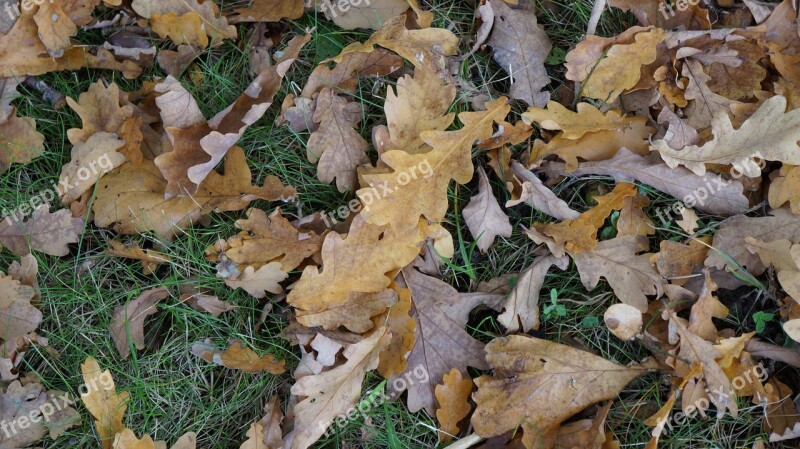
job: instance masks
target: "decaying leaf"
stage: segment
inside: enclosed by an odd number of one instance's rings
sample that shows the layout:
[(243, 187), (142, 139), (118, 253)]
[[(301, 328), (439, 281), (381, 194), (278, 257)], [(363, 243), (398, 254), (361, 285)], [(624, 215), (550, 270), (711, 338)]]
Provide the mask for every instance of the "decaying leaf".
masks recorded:
[(475, 379), (478, 390), (472, 397), (478, 405), (472, 417), (471, 422), (477, 434), (484, 437), (492, 437), (521, 427), (526, 435), (524, 439), (534, 441), (553, 430), (566, 419), (593, 403), (613, 398), (632, 380), (648, 370), (643, 367), (625, 367), (588, 353), (570, 347), (528, 336), (509, 336), (493, 340), (486, 347), (487, 358), (494, 371), (494, 376), (485, 375)]
[(435, 393), (439, 406), (436, 411), (436, 416), (441, 429), (439, 436), (439, 441), (448, 441), (459, 433), (458, 423), (463, 419), (468, 416), (471, 409), (468, 400), (473, 387), (471, 378), (467, 376), (465, 379), (461, 372), (454, 368), (451, 372), (444, 376), (443, 383), (435, 387)]
[(116, 307), (109, 328), (110, 334), (121, 357), (125, 359), (131, 354), (131, 345), (140, 350), (144, 348), (144, 322), (148, 317), (157, 313), (156, 304), (169, 296), (169, 291), (164, 287), (143, 292), (137, 299)]
[(248, 373), (267, 372), (274, 375), (282, 374), (286, 371), (285, 366), (285, 361), (280, 361), (273, 355), (268, 353), (260, 357), (251, 349), (242, 342), (237, 340), (231, 340), (228, 347), (224, 350), (218, 350), (207, 340), (204, 342), (198, 342), (192, 345), (191, 352), (204, 360), (227, 368), (241, 370)]
[(0, 222), (0, 243), (16, 254), (22, 256), (29, 254), (31, 250), (42, 252), (49, 255), (60, 257), (66, 256), (69, 252), (69, 245), (78, 242), (79, 235), (83, 232), (84, 222), (81, 218), (73, 218), (71, 213), (64, 209), (51, 213), (49, 205), (45, 204), (36, 208), (28, 219), (21, 218), (19, 213), (30, 209), (27, 205), (16, 214)]
[(551, 266), (555, 266), (562, 270), (567, 268), (569, 260), (565, 257), (557, 258), (553, 256), (546, 256), (537, 260), (519, 276), (516, 283), (503, 304), (504, 312), (496, 318), (510, 333), (519, 331), (528, 332), (532, 329), (538, 330), (540, 325), (539, 316), (539, 295), (545, 277)]
[(476, 239), (478, 248), (485, 253), (493, 243), (496, 237), (510, 237), (513, 230), (508, 217), (501, 209), (493, 193), (484, 169), (478, 168), (479, 190), (477, 195), (472, 197), (469, 204), (463, 210), (464, 219), (472, 235)]

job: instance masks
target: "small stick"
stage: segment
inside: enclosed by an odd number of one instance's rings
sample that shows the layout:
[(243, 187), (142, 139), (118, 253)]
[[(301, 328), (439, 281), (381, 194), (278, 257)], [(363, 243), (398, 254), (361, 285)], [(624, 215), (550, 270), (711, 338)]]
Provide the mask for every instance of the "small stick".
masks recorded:
[(43, 99), (48, 102), (57, 110), (62, 108), (66, 103), (66, 97), (62, 94), (51, 87), (45, 82), (29, 76), (25, 79), (24, 84), (27, 87), (37, 91), (42, 94)]
[(591, 14), (587, 28), (587, 36), (596, 34), (596, 29), (607, 2), (607, 0), (595, 0), (594, 6)]

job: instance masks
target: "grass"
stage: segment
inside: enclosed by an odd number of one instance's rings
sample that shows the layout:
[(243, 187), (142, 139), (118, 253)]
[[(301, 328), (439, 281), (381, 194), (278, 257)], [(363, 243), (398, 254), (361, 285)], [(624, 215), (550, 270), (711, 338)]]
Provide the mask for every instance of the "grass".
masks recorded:
[[(247, 374), (209, 364), (190, 354), (191, 343), (207, 339), (222, 348), (230, 337), (240, 339), (260, 354), (269, 353), (286, 360), (291, 371), (297, 364), (300, 353), (279, 335), (287, 321), (287, 307), (271, 298), (274, 308), (262, 324), (259, 320), (265, 303), (226, 287), (202, 255), (207, 246), (236, 232), (232, 223), (244, 214), (212, 214), (210, 226), (191, 228), (170, 243), (152, 235), (120, 236), (90, 224), (69, 257), (61, 259), (38, 255), (44, 319), (40, 329), (60, 356), (35, 348), (26, 355), (21, 371), (36, 373), (47, 388), (76, 393), (82, 383), (79, 366), (89, 355), (114, 374), (118, 391), (129, 391), (131, 398), (124, 422), (138, 433), (173, 442), (184, 431), (198, 432), (198, 446), (210, 449), (238, 448), (250, 424), (262, 416), (264, 406), (272, 394), (287, 398), (292, 375)], [(313, 39), (288, 75), (267, 116), (249, 129), (239, 144), (245, 150), (257, 182), (272, 173), (298, 189), (299, 201), (281, 206), (285, 215), (296, 217), (336, 209), (352, 198), (317, 180), (314, 167), (304, 157), (308, 132), (297, 133), (273, 123), (285, 95), (299, 92), (313, 67), (354, 40), (364, 40), (369, 33), (343, 31), (313, 14), (308, 14), (286, 28), (283, 41), (307, 28), (315, 28)], [(511, 237), (499, 240), (485, 255), (475, 249), (460, 212), (477, 190), (475, 181), (467, 186), (451, 186), (447, 226), (456, 240), (457, 253), (443, 269), (444, 279), (462, 291), (473, 291), (481, 281), (522, 270), (532, 263), (536, 246), (519, 228), (548, 218), (526, 206), (507, 210), (516, 229)], [(623, 364), (647, 358), (649, 351), (637, 342), (624, 343), (610, 336), (604, 325), (591, 325), (592, 317), (601, 323), (605, 308), (617, 300), (611, 296), (592, 301), (609, 291), (605, 283), (590, 293), (584, 290), (574, 266), (563, 272), (555, 270), (547, 277), (543, 293), (556, 290), (564, 315), (546, 315), (536, 336), (577, 346)], [(46, 154), (27, 166), (15, 165), (0, 177), (0, 208), (13, 208), (50, 186), (69, 159), (70, 144), (65, 140), (66, 130), (80, 126), (80, 119), (68, 108), (55, 110), (35, 93), (24, 88), (15, 103), (21, 115), (34, 117), (46, 140)], [(349, 422), (333, 435), (318, 442), (320, 448), (413, 448), (437, 446), (436, 422), (424, 412), (410, 413), (401, 402), (388, 402)], [(247, 53), (236, 43), (227, 42), (200, 55), (182, 79), (208, 118), (233, 102), (250, 82)], [(762, 434), (760, 413), (743, 400), (741, 417), (690, 421), (662, 438), (660, 448), (750, 447)], [(651, 430), (642, 422), (668, 398), (669, 386), (664, 375), (650, 374), (630, 384), (615, 402), (607, 422), (626, 448), (643, 448)], [(173, 295), (159, 305), (159, 313), (147, 321), (147, 348), (122, 361), (109, 338), (108, 327), (114, 308), (159, 285), (168, 287)], [(589, 0), (539, 2), (540, 18), (556, 48), (567, 51), (582, 39), (592, 6)], [(118, 83), (124, 91), (137, 90), (144, 81), (164, 74), (154, 68), (139, 80), (129, 81), (112, 72), (84, 70), (41, 77), (57, 90), (74, 99), (97, 79)], [(508, 90), (508, 77), (486, 52), (474, 53), (461, 63), (460, 76), (494, 99)], [(435, 1), (423, 3), (437, 14), (435, 26), (451, 29), (463, 37), (462, 51), (466, 54), (476, 30), (473, 18), (474, 2)], [(173, 260), (152, 276), (143, 275), (138, 264), (101, 255), (113, 238), (165, 251)], [(384, 120), (381, 108), (386, 90), (395, 80), (363, 80), (353, 98), (365, 107), (360, 133), (368, 139), (372, 127)], [(179, 288), (189, 283), (203, 287), (239, 307), (217, 318), (193, 310), (177, 300)], [(41, 443), (45, 448), (98, 447), (91, 416), (79, 405), (84, 423), (54, 441), (47, 438)], [(555, 191), (579, 211), (589, 208), (586, 194), (601, 185), (614, 186), (607, 178), (587, 178), (561, 183)], [(484, 342), (504, 333), (493, 314), (479, 314), (470, 321), (468, 331)], [(634, 24), (632, 17), (615, 12), (605, 12), (598, 29), (601, 35), (613, 35)], [(742, 333), (753, 327), (745, 310), (728, 323)], [(563, 87), (563, 68), (552, 64), (553, 93)], [(653, 241), (678, 238), (674, 223), (658, 232)], [(671, 200), (651, 191), (651, 213)], [(90, 44), (103, 41), (98, 32), (82, 32), (79, 39)], [(453, 106), (454, 113), (469, 109), (468, 98), (462, 95)], [(365, 381), (365, 389), (378, 387), (382, 380), (372, 372)], [(509, 195), (498, 182), (493, 187), (502, 205)], [(7, 267), (15, 258), (7, 252), (0, 253), (0, 267)], [(272, 210), (277, 205), (257, 202), (252, 205)], [(714, 225), (717, 217), (703, 217), (703, 225)], [(526, 146), (511, 149), (517, 157)], [(477, 161), (485, 162), (485, 156), (475, 153)]]

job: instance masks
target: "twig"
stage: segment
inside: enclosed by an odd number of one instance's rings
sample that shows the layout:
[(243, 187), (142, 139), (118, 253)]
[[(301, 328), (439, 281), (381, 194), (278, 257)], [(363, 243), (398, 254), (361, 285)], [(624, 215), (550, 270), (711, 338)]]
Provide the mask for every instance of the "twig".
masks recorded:
[(27, 87), (37, 91), (42, 94), (43, 99), (48, 102), (57, 110), (61, 108), (66, 104), (66, 100), (65, 96), (51, 87), (45, 82), (29, 76), (25, 79), (24, 84)]

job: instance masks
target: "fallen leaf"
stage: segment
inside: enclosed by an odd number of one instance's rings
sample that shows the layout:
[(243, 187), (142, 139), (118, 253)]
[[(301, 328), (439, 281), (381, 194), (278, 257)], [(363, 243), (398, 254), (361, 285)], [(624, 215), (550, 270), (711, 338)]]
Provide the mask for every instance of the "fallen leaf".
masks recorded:
[(405, 0), (371, 0), (368, 2), (350, 2), (346, 9), (339, 3), (334, 0), (318, 0), (321, 4), (319, 7), (322, 11), (335, 25), (345, 30), (351, 30), (359, 28), (378, 29), (388, 20), (402, 14), (409, 9), (409, 3)]
[(127, 403), (129, 399), (129, 392), (117, 393), (110, 371), (102, 371), (96, 360), (90, 357), (81, 365), (85, 385), (94, 385), (95, 387), (89, 389), (88, 394), (81, 395), (81, 399), (87, 409), (96, 420), (95, 425), (102, 444), (102, 449), (111, 449), (114, 442), (114, 436), (125, 429), (122, 419), (127, 408)]
[(568, 203), (560, 199), (549, 189), (544, 184), (535, 174), (526, 169), (523, 165), (514, 160), (511, 164), (511, 169), (515, 175), (519, 177), (523, 182), (522, 187), (523, 192), (518, 200), (511, 200), (506, 203), (506, 207), (511, 207), (522, 202), (524, 202), (536, 209), (559, 220), (573, 220), (579, 217), (580, 213), (569, 207)]
[[(158, 28), (165, 21), (175, 20), (178, 25), (184, 21), (191, 21), (196, 16), (195, 20), (199, 21), (201, 30), (205, 32), (211, 40), (233, 39), (237, 37), (236, 27), (229, 25), (225, 17), (220, 15), (218, 6), (211, 0), (206, 0), (201, 3), (197, 0), (168, 0), (164, 1), (144, 0), (133, 0), (131, 7), (136, 13), (145, 18), (149, 19), (154, 30)], [(179, 41), (174, 43), (179, 44), (187, 43)], [(174, 14), (174, 18), (169, 17)]]
[(337, 189), (341, 192), (352, 190), (356, 185), (356, 176), (355, 169), (359, 166), (368, 162), (366, 152), (369, 146), (367, 142), (354, 128), (362, 119), (362, 107), (359, 103), (349, 101), (338, 95), (332, 89), (323, 89), (318, 98), (313, 120), (319, 127), (309, 138), (307, 148), (307, 157), (310, 163), (318, 163), (317, 170), (318, 179), (325, 183), (330, 183), (336, 180)]
[(71, 186), (60, 193), (62, 202), (67, 205), (80, 198), (86, 191), (90, 190), (103, 175), (126, 162), (126, 157), (118, 152), (126, 143), (115, 136), (117, 135), (104, 132), (99, 132), (89, 137), (84, 143), (78, 143), (73, 146), (70, 162), (63, 166), (59, 180), (59, 191), (62, 186)]
[(231, 339), (226, 349), (222, 351), (218, 350), (207, 340), (204, 342), (199, 342), (192, 345), (191, 352), (204, 360), (227, 368), (240, 370), (249, 373), (268, 372), (276, 376), (285, 372), (285, 361), (279, 361), (274, 355), (267, 353), (260, 357), (251, 349), (242, 342), (237, 340)]
[(439, 438), (440, 442), (450, 441), (454, 437), (458, 435), (460, 431), (458, 424), (460, 421), (468, 416), (471, 410), (471, 406), (468, 402), (472, 389), (472, 380), (468, 375), (463, 376), (461, 372), (454, 368), (443, 379), (443, 383), (435, 386), (435, 393), (439, 406), (436, 411), (436, 417), (440, 427)]
[(580, 273), (581, 282), (589, 291), (596, 287), (601, 277), (605, 278), (617, 297), (624, 303), (633, 306), (643, 312), (647, 311), (647, 295), (661, 295), (663, 280), (650, 262), (651, 254), (637, 254), (650, 248), (646, 237), (628, 235), (615, 238), (598, 243), (593, 250), (576, 254), (571, 254)]
[(283, 292), (283, 288), (278, 284), (288, 278), (288, 273), (283, 271), (279, 262), (271, 262), (262, 266), (257, 270), (250, 266), (246, 267), (244, 271), (239, 275), (237, 279), (225, 279), (225, 284), (234, 289), (241, 288), (255, 298), (264, 298), (268, 292), (275, 294)]
[(494, 13), (494, 26), (487, 44), (493, 48), (493, 57), (511, 77), (510, 97), (521, 100), (531, 106), (542, 107), (549, 102), (550, 94), (542, 91), (550, 82), (550, 78), (545, 67), (544, 62), (552, 48), (552, 44), (542, 25), (538, 23), (535, 12), (524, 9), (514, 9), (502, 0), (487, 0)]
[(249, 7), (245, 8), (238, 8), (234, 10), (235, 15), (229, 17), (229, 22), (234, 24), (244, 22), (277, 22), (283, 19), (298, 19), (303, 15), (305, 3), (303, 0), (253, 0)]
[(168, 263), (171, 261), (169, 257), (162, 253), (152, 250), (143, 250), (137, 245), (127, 247), (120, 242), (116, 241), (109, 242), (111, 249), (105, 251), (104, 254), (115, 257), (138, 260), (141, 262), (144, 276), (154, 274), (158, 266), (163, 263)]
[(604, 312), (604, 321), (610, 332), (618, 338), (624, 341), (628, 341), (632, 340), (642, 331), (643, 321), (642, 312), (635, 307), (625, 304), (613, 304)]
[(485, 438), (499, 435), (523, 427), (529, 441), (553, 429), (566, 419), (594, 403), (613, 398), (633, 379), (646, 372), (644, 367), (625, 367), (591, 354), (563, 345), (532, 337), (516, 335), (495, 339), (486, 346), (487, 359), (494, 370), (494, 376), (484, 375), (474, 380), (478, 388), (472, 399), (478, 404), (471, 421), (476, 433)]
[(800, 244), (794, 244), (788, 240), (782, 239), (767, 242), (751, 237), (746, 237), (744, 242), (748, 250), (752, 253), (758, 255), (762, 263), (766, 266), (773, 266), (777, 274), (777, 278), (784, 291), (797, 301), (800, 302), (800, 266), (797, 265), (800, 260)]
[(504, 311), (496, 320), (506, 328), (508, 333), (523, 332), (539, 329), (540, 322), (539, 307), (539, 298), (542, 285), (550, 267), (554, 265), (563, 271), (568, 267), (569, 260), (565, 257), (558, 258), (550, 255), (538, 259), (519, 276), (516, 283), (503, 304)]
[(19, 256), (23, 256), (35, 251), (58, 257), (69, 255), (69, 244), (77, 243), (84, 228), (84, 221), (79, 218), (73, 218), (69, 210), (62, 209), (53, 213), (49, 212), (50, 206), (45, 204), (36, 208), (28, 219), (23, 222), (18, 213), (0, 222), (0, 243)]
[(145, 345), (144, 338), (144, 323), (147, 318), (157, 313), (157, 303), (169, 297), (169, 291), (165, 288), (158, 288), (143, 292), (138, 298), (115, 308), (109, 327), (109, 332), (122, 359), (127, 359), (130, 355), (132, 346), (139, 350), (144, 349)]
[(301, 449), (309, 447), (320, 438), (336, 417), (347, 413), (348, 409), (358, 403), (364, 378), (367, 372), (376, 369), (378, 362), (378, 356), (389, 342), (391, 336), (385, 328), (380, 328), (359, 342), (348, 346), (343, 354), (347, 361), (343, 364), (323, 373), (303, 377), (292, 386), (291, 393), (303, 399), (295, 407), (295, 429), (291, 445), (291, 449)]
[(800, 130), (800, 109), (786, 113), (786, 99), (781, 96), (774, 96), (763, 103), (755, 113), (738, 129), (734, 129), (729, 116), (723, 113), (715, 115), (712, 125), (713, 139), (702, 146), (693, 145), (678, 151), (674, 150), (663, 140), (653, 141), (652, 149), (661, 153), (662, 159), (672, 168), (682, 165), (701, 177), (706, 171), (706, 164), (732, 164), (736, 172), (751, 177), (758, 177), (762, 172), (757, 160), (779, 161), (787, 164), (800, 165)]
[(478, 248), (485, 253), (494, 242), (497, 237), (510, 237), (513, 231), (509, 218), (501, 209), (493, 193), (484, 169), (479, 167), (477, 172), (479, 179), (479, 191), (477, 195), (472, 197), (469, 203), (462, 211), (464, 219), (471, 234), (476, 239)]
[(265, 406), (265, 415), (258, 421), (252, 424), (247, 433), (248, 439), (238, 449), (282, 449), (284, 444), (281, 426), (284, 416), (280, 408), (279, 400), (278, 396), (273, 396)]

